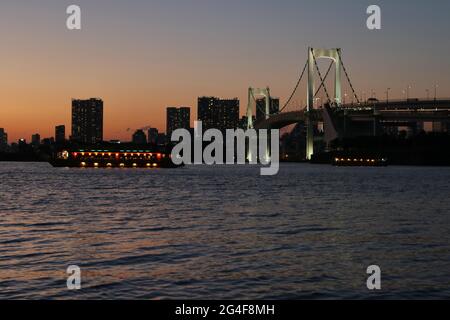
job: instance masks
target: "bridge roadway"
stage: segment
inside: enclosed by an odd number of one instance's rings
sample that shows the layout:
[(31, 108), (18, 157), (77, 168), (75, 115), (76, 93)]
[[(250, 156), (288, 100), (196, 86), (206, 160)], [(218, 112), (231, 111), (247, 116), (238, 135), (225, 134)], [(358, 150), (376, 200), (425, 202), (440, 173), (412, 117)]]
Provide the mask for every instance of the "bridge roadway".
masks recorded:
[[(382, 121), (403, 122), (422, 121), (426, 122), (441, 121), (450, 121), (450, 100), (425, 100), (421, 101), (417, 100), (403, 101), (380, 102), (369, 103), (365, 106), (345, 105), (335, 111), (341, 116), (344, 112), (351, 121), (370, 121), (377, 120)], [(307, 120), (307, 115), (306, 108), (302, 110), (285, 112), (272, 115), (269, 119), (255, 122), (254, 129), (280, 129), (289, 125)], [(323, 115), (324, 109), (313, 109), (311, 113), (313, 121), (323, 121)]]

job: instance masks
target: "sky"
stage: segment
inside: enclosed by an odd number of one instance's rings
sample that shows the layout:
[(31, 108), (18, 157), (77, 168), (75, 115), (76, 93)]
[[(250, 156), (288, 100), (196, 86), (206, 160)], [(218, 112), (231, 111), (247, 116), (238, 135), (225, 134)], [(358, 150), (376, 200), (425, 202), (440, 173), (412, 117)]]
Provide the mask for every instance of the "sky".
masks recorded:
[[(165, 108), (169, 106), (192, 106), (192, 121), (196, 118), (197, 96), (238, 97), (241, 101), (241, 114), (245, 112), (248, 87), (270, 87), (272, 95), (280, 97), (282, 105), (289, 96), (306, 60), (308, 47), (343, 48), (343, 59), (358, 94), (373, 91), (381, 99), (389, 86), (391, 96), (401, 98), (406, 87), (410, 84), (410, 97), (425, 97), (427, 88), (434, 94), (434, 85), (438, 84), (438, 97), (450, 97), (450, 18), (450, 1), (394, 0), (387, 1), (337, 0), (145, 0), (2, 0), (0, 4), (0, 126), (8, 132), (10, 142), (39, 133), (44, 137), (54, 136), (54, 125), (65, 124), (68, 133), (71, 126), (71, 99), (97, 97), (104, 99), (105, 139), (129, 140), (133, 130), (149, 126), (165, 130)], [(366, 8), (372, 4), (380, 5), (382, 12), (382, 30), (371, 31), (366, 28)], [(66, 8), (72, 4), (81, 6), (82, 30), (71, 31), (66, 28)], [(302, 87), (296, 99), (305, 100), (305, 91)]]

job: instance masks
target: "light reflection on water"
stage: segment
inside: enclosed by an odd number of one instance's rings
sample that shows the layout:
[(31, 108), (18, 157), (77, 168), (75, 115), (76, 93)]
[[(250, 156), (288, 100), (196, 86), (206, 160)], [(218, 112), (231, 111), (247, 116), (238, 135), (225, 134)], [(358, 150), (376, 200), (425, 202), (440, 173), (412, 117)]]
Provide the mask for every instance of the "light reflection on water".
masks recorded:
[[(166, 298), (221, 299), (254, 298), (258, 299), (307, 298), (449, 298), (450, 260), (450, 185), (450, 168), (389, 167), (385, 168), (339, 168), (301, 164), (283, 164), (277, 177), (260, 177), (258, 168), (242, 167), (190, 167), (173, 170), (144, 170), (55, 169), (46, 164), (0, 163), (0, 298), (55, 298), (162, 299)], [(381, 293), (367, 292), (365, 268), (373, 264), (380, 265), (383, 275)], [(73, 263), (82, 267), (82, 291), (67, 291), (65, 269)]]

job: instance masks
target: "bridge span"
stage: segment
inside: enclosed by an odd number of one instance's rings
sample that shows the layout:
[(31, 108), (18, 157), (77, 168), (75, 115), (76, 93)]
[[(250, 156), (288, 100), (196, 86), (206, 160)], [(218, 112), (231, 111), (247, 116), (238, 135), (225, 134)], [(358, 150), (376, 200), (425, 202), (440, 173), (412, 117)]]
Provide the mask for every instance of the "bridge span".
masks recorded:
[[(356, 122), (365, 122), (377, 120), (380, 121), (403, 122), (446, 122), (450, 121), (450, 100), (417, 100), (413, 101), (394, 101), (390, 103), (380, 102), (365, 106), (343, 105), (341, 107), (331, 108), (331, 117), (336, 121), (344, 117), (348, 120)], [(308, 118), (308, 113), (312, 121), (317, 122), (321, 122), (325, 119), (324, 115), (325, 109), (314, 109), (309, 112), (305, 109), (297, 111), (284, 112), (271, 115), (268, 119), (259, 120), (254, 123), (254, 129), (280, 129), (287, 126), (301, 122), (305, 122)]]
[[(405, 125), (411, 127), (424, 122), (440, 123), (442, 128), (450, 129), (450, 100), (429, 99), (423, 100), (415, 99), (393, 100), (379, 101), (373, 98), (363, 102), (358, 97), (342, 59), (342, 52), (341, 48), (327, 49), (308, 48), (308, 57), (292, 93), (283, 107), (277, 112), (272, 112), (270, 88), (249, 88), (247, 110), (247, 129), (278, 129), (301, 122), (306, 123), (306, 158), (310, 160), (314, 152), (314, 140), (315, 128), (318, 122), (323, 122), (326, 143), (338, 137), (345, 137), (352, 134), (357, 135), (365, 135), (370, 132), (375, 135), (381, 133), (380, 128), (384, 126), (395, 126), (399, 127)], [(286, 111), (293, 99), (295, 93), (299, 91), (300, 84), (304, 76), (307, 80), (307, 107), (295, 103), (296, 111)], [(355, 103), (347, 104), (342, 100), (343, 97), (347, 98), (347, 94), (342, 95), (341, 75), (345, 75), (352, 92), (352, 99)], [(326, 87), (325, 82), (334, 64), (335, 69), (334, 84), (334, 94), (330, 94)], [(317, 59), (328, 59), (332, 61), (324, 77), (319, 67)], [(326, 101), (322, 98), (324, 106), (319, 109), (315, 107), (318, 93), (322, 89), (326, 93)], [(253, 112), (258, 109), (260, 114), (264, 114), (264, 119), (254, 119)], [(257, 103), (256, 97), (265, 99), (264, 107)], [(316, 89), (315, 82), (316, 75), (320, 81), (320, 86)]]

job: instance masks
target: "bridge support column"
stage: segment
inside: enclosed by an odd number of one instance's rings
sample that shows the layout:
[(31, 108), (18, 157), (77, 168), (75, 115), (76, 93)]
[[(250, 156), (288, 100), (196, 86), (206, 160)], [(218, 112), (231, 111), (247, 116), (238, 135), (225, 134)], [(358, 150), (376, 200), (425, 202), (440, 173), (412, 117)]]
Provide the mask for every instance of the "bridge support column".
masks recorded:
[(314, 66), (315, 68), (314, 59), (314, 49), (309, 47), (308, 52), (308, 75), (307, 102), (306, 125), (306, 159), (310, 161), (314, 152), (314, 124), (312, 120), (311, 112), (314, 108), (314, 97), (315, 93), (314, 76)]
[(311, 160), (314, 153), (314, 124), (311, 117), (309, 111), (307, 116), (306, 123), (306, 158), (307, 160)]
[[(271, 100), (270, 91), (269, 87), (263, 89), (250, 87), (248, 91), (247, 117), (247, 129), (254, 129), (253, 116), (253, 104), (256, 108), (256, 97), (263, 97), (265, 100), (265, 118), (267, 121), (270, 117), (271, 105)], [(253, 155), (249, 147), (246, 153), (248, 162), (254, 160), (258, 158), (258, 154)], [(266, 159), (270, 159), (270, 144), (271, 146), (270, 138), (270, 134), (267, 142), (266, 151)], [(258, 148), (259, 146), (259, 138), (258, 140)]]

